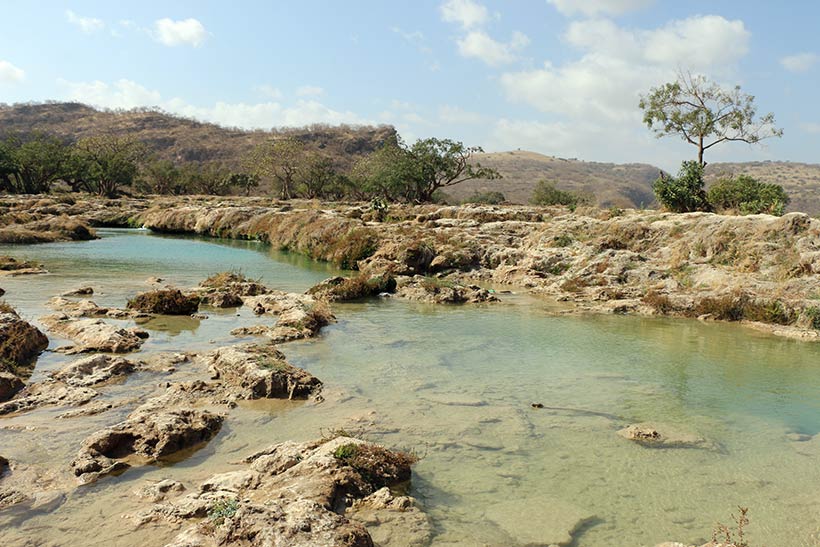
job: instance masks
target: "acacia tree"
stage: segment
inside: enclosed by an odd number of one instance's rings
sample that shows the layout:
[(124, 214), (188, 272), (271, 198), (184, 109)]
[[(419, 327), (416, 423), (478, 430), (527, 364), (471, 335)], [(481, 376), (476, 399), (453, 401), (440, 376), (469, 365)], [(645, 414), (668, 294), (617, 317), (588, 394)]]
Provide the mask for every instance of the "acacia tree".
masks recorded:
[(145, 146), (140, 142), (130, 137), (120, 137), (112, 135), (101, 135), (82, 139), (75, 145), (76, 162), (84, 166), (86, 185), (89, 190), (101, 196), (116, 197), (121, 187), (132, 185), (139, 172), (139, 166), (146, 156)]
[(775, 126), (774, 116), (771, 112), (758, 118), (753, 96), (742, 92), (740, 86), (727, 90), (699, 75), (694, 75), (688, 72), (680, 72), (676, 81), (651, 89), (647, 96), (642, 96), (639, 105), (644, 112), (643, 122), (659, 137), (677, 135), (687, 142), (697, 147), (699, 164), (705, 167), (704, 156), (705, 151), (723, 142), (740, 142), (755, 144), (766, 138), (782, 136), (783, 131)]
[(272, 179), (278, 185), (281, 199), (289, 201), (294, 195), (296, 180), (300, 172), (305, 168), (307, 157), (303, 143), (293, 138), (281, 138), (270, 140), (257, 146), (248, 158), (246, 166), (251, 173), (263, 178)]
[(69, 155), (69, 148), (57, 137), (38, 132), (24, 137), (18, 136), (8, 137), (2, 146), (0, 171), (9, 191), (26, 194), (47, 193), (50, 189), (52, 183), (62, 178)]
[(452, 186), (474, 179), (485, 179), (494, 180), (502, 177), (498, 172), (490, 168), (482, 167), (478, 162), (470, 162), (474, 154), (483, 152), (482, 147), (467, 147), (463, 143), (447, 139), (428, 138), (416, 142), (408, 150), (411, 160), (411, 171), (414, 176), (415, 192), (414, 200), (420, 202), (427, 202), (432, 201), (434, 193), (439, 189)]

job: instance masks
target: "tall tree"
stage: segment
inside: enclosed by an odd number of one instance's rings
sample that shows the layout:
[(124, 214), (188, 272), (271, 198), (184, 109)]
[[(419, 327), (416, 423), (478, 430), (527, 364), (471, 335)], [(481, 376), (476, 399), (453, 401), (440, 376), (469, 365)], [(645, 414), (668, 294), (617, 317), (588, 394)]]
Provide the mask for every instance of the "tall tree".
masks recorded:
[(246, 162), (248, 170), (253, 174), (272, 180), (278, 188), (281, 199), (288, 200), (294, 197), (297, 178), (306, 166), (307, 155), (303, 143), (293, 138), (276, 138), (260, 144), (254, 150)]
[(648, 95), (642, 97), (639, 104), (644, 113), (643, 121), (659, 138), (670, 135), (676, 135), (697, 148), (698, 163), (705, 167), (704, 156), (705, 151), (723, 142), (741, 142), (753, 144), (767, 138), (782, 136), (783, 130), (776, 127), (774, 116), (771, 112), (758, 118), (753, 96), (742, 92), (740, 85), (728, 90), (702, 76), (680, 71), (676, 81), (651, 89)]
[(490, 168), (483, 167), (480, 163), (471, 161), (474, 154), (483, 152), (482, 147), (467, 147), (463, 143), (447, 139), (428, 138), (416, 141), (408, 151), (412, 161), (412, 169), (415, 187), (415, 201), (424, 202), (432, 201), (433, 195), (437, 190), (459, 184), (474, 179), (485, 179), (494, 180), (502, 177), (498, 172)]
[(146, 156), (146, 150), (144, 144), (130, 137), (120, 137), (112, 135), (101, 135), (82, 139), (75, 146), (78, 163), (85, 164), (87, 171), (87, 184), (89, 189), (101, 196), (116, 197), (122, 187), (129, 186), (133, 183), (139, 172), (140, 165)]
[(24, 136), (15, 135), (7, 138), (3, 147), (3, 165), (0, 169), (3, 173), (10, 191), (17, 193), (32, 194), (49, 192), (52, 183), (62, 178), (69, 155), (69, 147), (59, 138), (39, 132)]
[(152, 162), (145, 166), (142, 178), (149, 191), (154, 194), (170, 194), (174, 193), (180, 188), (181, 182), (181, 171), (172, 161), (159, 159)]

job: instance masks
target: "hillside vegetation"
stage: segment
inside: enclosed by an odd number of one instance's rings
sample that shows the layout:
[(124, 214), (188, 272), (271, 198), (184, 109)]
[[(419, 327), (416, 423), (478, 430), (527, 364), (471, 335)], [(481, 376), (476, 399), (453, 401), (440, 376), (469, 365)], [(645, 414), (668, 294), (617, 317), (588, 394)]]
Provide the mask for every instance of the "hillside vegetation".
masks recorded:
[(137, 109), (126, 111), (99, 110), (79, 103), (31, 104), (0, 105), (0, 134), (40, 131), (60, 136), (73, 141), (102, 134), (127, 135), (145, 143), (159, 158), (178, 162), (203, 162), (220, 161), (232, 168), (237, 168), (244, 157), (273, 134), (290, 137), (302, 142), (310, 149), (320, 150), (333, 159), (339, 169), (347, 169), (360, 157), (374, 151), (386, 142), (395, 142), (397, 135), (392, 126), (334, 126), (316, 125), (305, 128), (262, 130), (250, 131), (191, 120), (153, 109)]
[(762, 182), (777, 184), (783, 187), (791, 201), (785, 210), (804, 212), (814, 216), (820, 215), (820, 164), (812, 164), (792, 162), (778, 162), (767, 161), (763, 162), (727, 163), (716, 163), (708, 165), (706, 169), (707, 188), (709, 183), (726, 176), (744, 174), (754, 177)]
[(477, 192), (501, 191), (509, 202), (520, 204), (528, 203), (539, 180), (546, 180), (554, 183), (558, 189), (593, 195), (597, 204), (603, 207), (616, 207), (635, 208), (656, 206), (656, 202), (652, 189), (652, 183), (658, 176), (660, 168), (645, 164), (619, 164), (590, 162), (554, 157), (527, 151), (512, 151), (476, 155), (476, 160), (485, 166), (496, 170), (503, 176), (501, 180), (478, 180), (470, 181), (448, 190), (448, 194), (460, 201)]

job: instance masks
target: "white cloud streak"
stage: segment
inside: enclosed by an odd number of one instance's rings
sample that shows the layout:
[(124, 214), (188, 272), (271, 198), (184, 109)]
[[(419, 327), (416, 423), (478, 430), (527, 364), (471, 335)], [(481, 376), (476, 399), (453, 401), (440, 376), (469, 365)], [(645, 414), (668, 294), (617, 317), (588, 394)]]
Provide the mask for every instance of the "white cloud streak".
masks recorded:
[(440, 7), (440, 12), (443, 20), (447, 22), (460, 24), (463, 29), (471, 29), (485, 24), (490, 18), (489, 13), (486, 7), (472, 0), (446, 0)]
[(21, 69), (8, 61), (0, 60), (0, 84), (7, 85), (15, 84), (23, 82), (25, 79), (25, 72)]
[(548, 3), (552, 5), (561, 13), (567, 16), (581, 15), (589, 17), (601, 15), (620, 15), (627, 12), (642, 9), (652, 4), (654, 0), (548, 0)]
[(176, 21), (169, 18), (165, 18), (155, 21), (153, 29), (153, 35), (156, 41), (170, 47), (185, 45), (199, 47), (206, 39), (208, 34), (201, 22), (194, 18), (190, 18)]
[(65, 10), (66, 18), (69, 23), (78, 27), (84, 33), (89, 34), (101, 30), (105, 27), (105, 23), (101, 19), (90, 17), (81, 16), (70, 10)]
[(517, 52), (529, 45), (529, 38), (523, 33), (516, 31), (509, 42), (505, 43), (496, 41), (483, 31), (472, 31), (457, 41), (459, 52), (464, 57), (478, 59), (490, 66), (499, 66), (514, 62), (517, 58)]
[(817, 54), (807, 52), (784, 57), (780, 61), (781, 65), (788, 71), (797, 73), (806, 72), (813, 68), (816, 64), (819, 58)]

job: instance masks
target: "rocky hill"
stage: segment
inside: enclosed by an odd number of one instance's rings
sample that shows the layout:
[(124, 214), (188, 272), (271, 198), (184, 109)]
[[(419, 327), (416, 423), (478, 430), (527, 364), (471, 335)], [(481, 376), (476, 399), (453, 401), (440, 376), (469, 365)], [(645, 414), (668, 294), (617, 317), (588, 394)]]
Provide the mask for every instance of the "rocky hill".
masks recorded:
[(136, 109), (125, 111), (100, 110), (78, 103), (54, 103), (0, 105), (0, 133), (40, 131), (60, 135), (72, 140), (101, 133), (129, 134), (147, 143), (159, 157), (180, 162), (197, 161), (222, 161), (232, 166), (237, 165), (246, 153), (272, 135), (288, 135), (306, 143), (310, 147), (322, 151), (333, 158), (339, 168), (347, 168), (357, 158), (374, 150), (386, 142), (395, 141), (397, 135), (395, 129), (389, 126), (368, 127), (314, 125), (306, 128), (276, 129), (269, 131), (250, 131), (187, 119), (154, 109)]
[(660, 168), (646, 164), (620, 164), (589, 162), (543, 155), (533, 152), (519, 151), (480, 154), (475, 159), (483, 165), (498, 170), (504, 177), (500, 180), (474, 180), (446, 190), (456, 200), (465, 199), (476, 192), (499, 191), (512, 203), (525, 204), (529, 202), (536, 184), (540, 180), (550, 181), (559, 188), (593, 195), (597, 204), (603, 207), (615, 206), (633, 208), (656, 206), (651, 184), (658, 176)]

